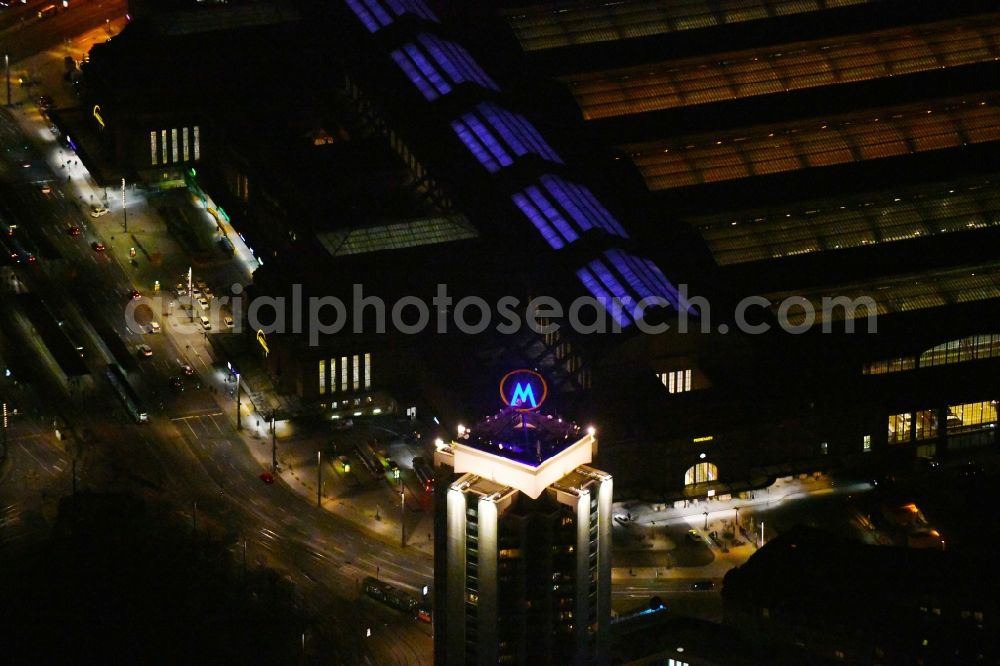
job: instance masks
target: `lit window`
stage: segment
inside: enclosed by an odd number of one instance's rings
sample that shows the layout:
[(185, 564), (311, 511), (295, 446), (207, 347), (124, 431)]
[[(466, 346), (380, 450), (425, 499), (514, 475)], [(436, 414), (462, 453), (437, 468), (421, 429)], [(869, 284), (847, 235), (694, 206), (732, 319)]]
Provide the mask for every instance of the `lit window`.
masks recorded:
[(692, 390), (692, 371), (688, 369), (684, 370), (672, 371), (658, 374), (659, 379), (671, 394), (684, 392), (688, 392)]
[(716, 465), (712, 463), (704, 462), (693, 466), (688, 469), (685, 474), (685, 485), (692, 485), (698, 483), (710, 482), (718, 480), (718, 470)]
[(353, 390), (358, 391), (360, 388), (360, 357), (357, 355), (353, 355)]
[(193, 129), (193, 142), (194, 146), (193, 153), (193, 159), (197, 162), (200, 158), (200, 128), (196, 125)]
[(364, 358), (364, 388), (368, 390), (371, 386), (371, 353), (365, 353)]
[(909, 442), (911, 438), (910, 426), (912, 415), (908, 413), (888, 415), (888, 443), (891, 444)]
[(864, 435), (863, 440), (863, 451), (867, 452), (871, 452), (871, 435)]
[(157, 165), (157, 135), (156, 131), (151, 131), (150, 136), (151, 165)]
[(182, 158), (184, 162), (189, 161), (189, 128), (185, 127), (182, 130)]
[(178, 132), (176, 128), (172, 128), (171, 131), (171, 138), (172, 162), (175, 163), (178, 161)]
[(331, 393), (336, 392), (337, 390), (336, 363), (336, 359), (332, 357), (329, 361), (330, 385), (330, 389)]
[(341, 357), (341, 390), (345, 391), (349, 391), (348, 374), (348, 360), (346, 356)]
[(326, 361), (321, 359), (318, 363), (319, 389), (319, 394), (321, 395), (325, 394), (327, 390), (326, 377)]
[(168, 152), (168, 147), (167, 130), (163, 129), (160, 134), (161, 164), (165, 165), (169, 163)]

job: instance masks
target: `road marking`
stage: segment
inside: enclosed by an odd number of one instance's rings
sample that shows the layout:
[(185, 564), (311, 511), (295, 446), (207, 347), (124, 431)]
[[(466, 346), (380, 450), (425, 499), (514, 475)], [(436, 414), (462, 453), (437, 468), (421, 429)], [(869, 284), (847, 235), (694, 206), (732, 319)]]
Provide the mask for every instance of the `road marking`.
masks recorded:
[(218, 416), (222, 416), (224, 412), (217, 412), (213, 413), (203, 414), (198, 414), (179, 417), (175, 417), (170, 419), (172, 421), (183, 421), (195, 419), (200, 419), (213, 417)]

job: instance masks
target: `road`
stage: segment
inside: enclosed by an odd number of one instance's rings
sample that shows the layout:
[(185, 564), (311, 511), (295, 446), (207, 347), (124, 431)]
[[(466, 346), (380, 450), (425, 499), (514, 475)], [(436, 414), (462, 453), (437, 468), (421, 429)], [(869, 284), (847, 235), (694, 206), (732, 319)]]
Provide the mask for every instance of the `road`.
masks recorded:
[[(152, 214), (156, 201), (130, 201), (130, 233), (163, 250), (161, 264), (131, 267), (118, 218), (114, 214), (91, 220), (78, 183), (67, 182), (59, 175), (67, 153), (61, 153), (31, 109), (17, 117), (6, 111), (0, 112), (0, 138), (8, 149), (0, 160), (0, 178), (11, 217), (19, 223), (17, 233), (38, 248), (39, 264), (14, 268), (23, 283), (83, 330), (87, 364), (93, 381), (67, 391), (55, 377), (33, 377), (50, 395), (67, 394), (60, 415), (77, 435), (69, 453), (55, 453), (50, 446), (37, 446), (13, 455), (7, 478), (16, 478), (27, 464), (41, 474), (58, 467), (62, 494), (69, 483), (63, 475), (75, 454), (80, 488), (127, 492), (192, 515), (197, 509), (199, 529), (226, 542), (237, 560), (245, 547), (251, 566), (267, 566), (282, 572), (296, 587), (296, 598), (315, 623), (306, 632), (320, 645), (337, 645), (340, 663), (415, 664), (431, 662), (430, 628), (360, 595), (359, 580), (378, 571), (382, 578), (412, 589), (432, 583), (432, 561), (426, 554), (375, 538), (348, 521), (310, 505), (280, 481), (269, 487), (257, 478), (263, 469), (247, 449), (264, 443), (234, 432), (234, 406), (226, 393), (225, 372), (213, 359), (204, 334), (181, 331), (180, 309), (151, 313), (163, 322), (163, 333), (154, 336), (129, 325), (123, 315), (133, 287), (150, 299), (150, 270), (162, 275), (165, 289), (188, 263)], [(119, 361), (150, 409), (150, 424), (142, 426), (129, 422), (102, 375), (106, 362)], [(4, 484), (13, 496), (0, 496), (3, 525), (42, 523), (23, 518), (39, 508), (20, 503), (26, 489)], [(182, 394), (170, 392), (169, 377), (179, 374), (178, 360), (191, 363), (196, 372)], [(216, 285), (242, 273), (242, 267), (204, 266), (206, 280)], [(153, 349), (152, 358), (136, 358), (133, 349), (142, 342)], [(103, 241), (109, 249), (98, 253), (90, 247), (92, 242)], [(71, 225), (82, 228), (79, 237), (68, 234)], [(111, 334), (122, 341), (116, 348), (108, 343)]]

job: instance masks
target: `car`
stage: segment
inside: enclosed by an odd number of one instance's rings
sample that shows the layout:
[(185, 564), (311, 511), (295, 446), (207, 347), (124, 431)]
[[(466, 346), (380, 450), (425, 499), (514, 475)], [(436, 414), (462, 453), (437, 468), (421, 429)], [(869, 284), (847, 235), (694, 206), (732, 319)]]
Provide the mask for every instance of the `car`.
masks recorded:
[(40, 186), (40, 192), (47, 195), (51, 193), (52, 189), (50, 185), (46, 183)]
[(272, 473), (264, 471), (259, 477), (265, 484), (274, 484), (274, 477)]
[(205, 286), (200, 289), (202, 289), (202, 293), (206, 298), (210, 299), (214, 298), (214, 295), (211, 288), (207, 286)]
[(709, 580), (704, 580), (702, 581), (697, 581), (692, 583), (691, 588), (693, 590), (711, 590), (715, 588), (714, 582)]
[(160, 324), (156, 321), (151, 321), (149, 324), (149, 332), (153, 334), (157, 334), (161, 332), (161, 328)]
[(198, 303), (200, 307), (204, 310), (208, 310), (209, 306), (208, 300), (206, 298), (202, 297), (198, 299)]
[(128, 293), (130, 300), (137, 300), (141, 298), (141, 293), (134, 289), (130, 289)]
[(43, 95), (38, 98), (38, 103), (39, 107), (46, 110), (52, 108), (54, 101), (49, 95)]
[(174, 376), (170, 378), (169, 383), (172, 390), (176, 393), (180, 393), (184, 392), (185, 388), (185, 383), (183, 377), (179, 376)]
[(234, 328), (234, 321), (232, 317), (230, 316), (225, 316), (223, 319), (224, 323), (227, 328)]
[(181, 361), (178, 361), (179, 366), (184, 375), (191, 376), (195, 374), (193, 367), (189, 364)]
[(939, 463), (935, 456), (919, 456), (915, 458), (914, 464), (917, 469), (929, 470), (938, 467)]
[(686, 536), (688, 540), (694, 542), (701, 542), (702, 538), (696, 529), (689, 529)]
[(212, 328), (210, 321), (207, 317), (201, 315), (200, 321), (202, 328), (206, 331), (211, 330)]
[(79, 226), (73, 225), (68, 226), (68, 235), (75, 237), (81, 235), (81, 230)]
[(90, 216), (95, 219), (106, 215), (110, 212), (108, 208), (99, 205), (95, 205), (90, 207)]
[(419, 604), (413, 609), (414, 617), (419, 621), (427, 623), (432, 623), (432, 612), (430, 607), (425, 604)]
[(98, 252), (102, 252), (105, 250), (105, 246), (102, 242), (98, 241), (92, 241), (91, 246), (94, 250)]
[(141, 344), (136, 346), (136, 350), (139, 355), (147, 358), (153, 356), (153, 352), (150, 346), (145, 344)]
[(26, 161), (21, 163), (22, 168), (31, 168), (32, 165), (31, 162)]
[(337, 458), (337, 462), (341, 465), (345, 472), (350, 472), (350, 461), (346, 455), (338, 455)]
[(201, 293), (200, 289), (196, 286), (193, 285), (191, 290), (191, 294), (193, 298), (197, 298), (200, 297)]

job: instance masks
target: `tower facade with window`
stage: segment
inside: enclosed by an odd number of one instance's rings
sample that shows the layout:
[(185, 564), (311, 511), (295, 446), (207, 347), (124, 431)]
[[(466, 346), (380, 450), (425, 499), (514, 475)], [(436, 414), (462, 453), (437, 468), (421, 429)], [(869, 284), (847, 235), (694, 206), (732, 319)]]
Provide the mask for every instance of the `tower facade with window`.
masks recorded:
[(437, 664), (514, 664), (526, 663), (607, 664), (610, 623), (612, 476), (589, 466), (596, 447), (595, 435), (547, 415), (510, 408), (466, 431), (451, 444), (440, 443), (435, 456), (439, 481), (436, 503), (435, 602), (435, 651)]

